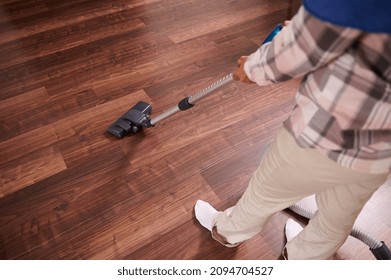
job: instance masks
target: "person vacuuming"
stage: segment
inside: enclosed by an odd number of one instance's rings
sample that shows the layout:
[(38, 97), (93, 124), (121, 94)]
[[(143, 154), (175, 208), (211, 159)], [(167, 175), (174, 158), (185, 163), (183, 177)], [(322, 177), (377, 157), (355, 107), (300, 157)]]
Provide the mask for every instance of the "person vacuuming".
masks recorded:
[(252, 177), (246, 190), (236, 205), (224, 211), (218, 211), (206, 201), (198, 200), (195, 205), (195, 214), (198, 221), (211, 232), (212, 237), (225, 246), (234, 247), (262, 231), (273, 215), (306, 197), (315, 194), (318, 210), (304, 229), (294, 221), (288, 220), (285, 230), (288, 241), (282, 252), (285, 259), (330, 259), (347, 239), (357, 217), (374, 192), (385, 182), (391, 170), (391, 20), (390, 14), (391, 2), (382, 0), (346, 1), (333, 0), (323, 1), (304, 0), (298, 12), (292, 19), (270, 43), (263, 45), (251, 55), (241, 57), (238, 62), (238, 68), (233, 75), (234, 79), (246, 83), (255, 83), (262, 87), (300, 77), (302, 81), (297, 92), (295, 105), (290, 115), (276, 134), (275, 140), (270, 143), (266, 154)]

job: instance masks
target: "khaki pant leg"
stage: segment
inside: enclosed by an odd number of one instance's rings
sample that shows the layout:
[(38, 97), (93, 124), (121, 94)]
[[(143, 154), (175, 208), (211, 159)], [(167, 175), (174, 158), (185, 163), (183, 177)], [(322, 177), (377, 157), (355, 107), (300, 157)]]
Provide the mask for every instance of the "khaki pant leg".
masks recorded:
[(288, 259), (330, 259), (335, 253), (344, 243), (352, 230), (355, 221), (365, 204), (376, 190), (383, 184), (387, 177), (387, 174), (373, 175), (355, 172), (349, 172), (349, 174), (345, 174), (352, 183), (338, 186), (334, 188), (328, 189), (316, 194), (316, 198), (318, 210), (309, 223), (299, 235), (286, 245)]
[[(335, 170), (341, 170), (344, 175), (348, 170), (348, 173), (353, 171), (341, 167), (314, 149), (303, 149), (298, 147), (294, 139), (285, 129), (281, 128), (277, 135), (276, 140), (271, 143), (264, 159), (258, 168), (254, 173), (247, 189), (239, 201), (233, 208), (217, 214), (215, 218), (215, 231), (214, 238), (220, 241), (222, 237), (226, 243), (233, 244), (249, 239), (260, 232), (273, 214), (292, 205), (304, 197), (330, 189), (342, 184), (340, 176), (334, 176)], [(344, 180), (350, 180), (344, 176)]]

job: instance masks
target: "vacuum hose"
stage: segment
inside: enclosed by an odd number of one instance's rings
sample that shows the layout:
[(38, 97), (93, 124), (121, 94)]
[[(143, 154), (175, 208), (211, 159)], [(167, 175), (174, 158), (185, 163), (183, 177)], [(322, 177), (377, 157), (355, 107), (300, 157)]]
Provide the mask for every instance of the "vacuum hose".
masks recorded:
[[(369, 249), (378, 260), (391, 260), (391, 252), (383, 241), (379, 241), (374, 238), (367, 232), (359, 228), (354, 226), (350, 234), (352, 236), (369, 246)], [(311, 210), (305, 208), (299, 203), (293, 204), (289, 209), (303, 217), (310, 219), (314, 216), (315, 212)]]

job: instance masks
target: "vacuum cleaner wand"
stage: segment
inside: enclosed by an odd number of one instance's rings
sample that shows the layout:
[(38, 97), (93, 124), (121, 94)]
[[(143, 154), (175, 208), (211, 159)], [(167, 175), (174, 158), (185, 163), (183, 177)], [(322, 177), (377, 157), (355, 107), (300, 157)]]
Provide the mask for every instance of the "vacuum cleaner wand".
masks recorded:
[(187, 97), (183, 99), (175, 106), (174, 106), (164, 113), (161, 114), (150, 120), (149, 126), (153, 126), (159, 122), (176, 113), (180, 111), (184, 111), (189, 109), (193, 107), (198, 101), (204, 98), (214, 91), (232, 81), (233, 81), (233, 76), (232, 72), (214, 83), (208, 87), (201, 90), (195, 94), (191, 96)]
[[(145, 127), (151, 127), (155, 125), (159, 122), (175, 114), (180, 111), (184, 111), (189, 109), (194, 106), (197, 102), (216, 90), (234, 80), (232, 72), (211, 85), (201, 90), (195, 94), (182, 99), (179, 103), (163, 113), (151, 119), (150, 116), (152, 109), (151, 105), (142, 101), (139, 102), (124, 114), (107, 129), (109, 133), (119, 138), (121, 138), (130, 133), (136, 133), (140, 131)], [(282, 29), (284, 25), (278, 24), (266, 38), (261, 45), (271, 41)]]

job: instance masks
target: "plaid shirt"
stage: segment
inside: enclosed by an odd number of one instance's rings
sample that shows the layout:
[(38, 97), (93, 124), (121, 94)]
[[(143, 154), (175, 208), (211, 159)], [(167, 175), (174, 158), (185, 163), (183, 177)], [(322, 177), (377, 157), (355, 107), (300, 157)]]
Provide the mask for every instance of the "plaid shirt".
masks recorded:
[(244, 66), (245, 72), (251, 80), (262, 86), (284, 81), (297, 77), (304, 77), (296, 95), (296, 104), (289, 118), (284, 125), (295, 138), (299, 146), (306, 148), (315, 148), (342, 166), (358, 171), (370, 173), (386, 173), (391, 171), (391, 35), (386, 33), (371, 34), (355, 29), (342, 27), (320, 20), (313, 16), (302, 6), (289, 25), (276, 36), (270, 44), (263, 45), (254, 53), (249, 56)]

